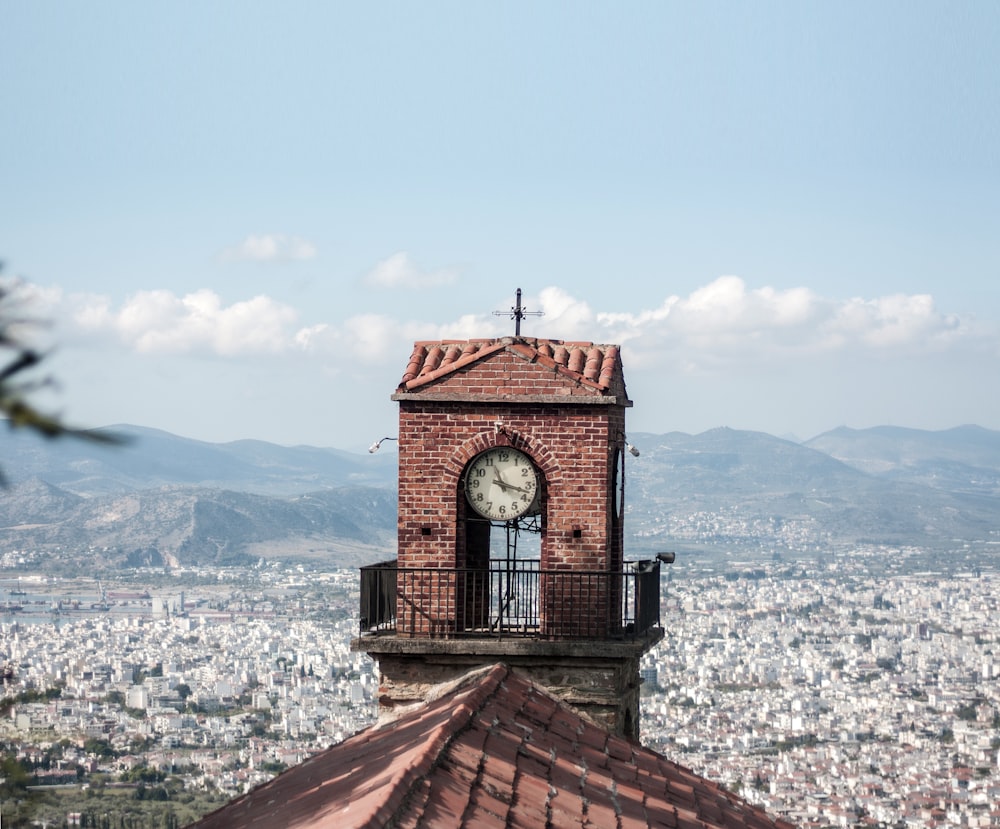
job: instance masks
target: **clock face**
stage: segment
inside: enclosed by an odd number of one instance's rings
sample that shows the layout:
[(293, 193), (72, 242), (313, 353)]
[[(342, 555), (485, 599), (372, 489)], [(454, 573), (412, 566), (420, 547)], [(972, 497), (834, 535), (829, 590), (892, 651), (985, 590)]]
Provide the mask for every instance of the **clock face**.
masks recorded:
[(468, 469), (466, 477), (466, 492), (469, 503), (478, 514), (489, 519), (502, 521), (515, 519), (527, 513), (535, 500), (538, 488), (537, 471), (531, 459), (521, 451), (507, 447), (495, 447), (484, 452), (474, 458)]

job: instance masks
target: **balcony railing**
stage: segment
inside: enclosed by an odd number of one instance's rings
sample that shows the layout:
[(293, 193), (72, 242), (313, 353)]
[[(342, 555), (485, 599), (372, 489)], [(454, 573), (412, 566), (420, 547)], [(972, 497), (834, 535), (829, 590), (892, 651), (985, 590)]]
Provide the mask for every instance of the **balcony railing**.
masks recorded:
[(660, 625), (659, 602), (660, 561), (626, 562), (621, 572), (542, 569), (537, 561), (494, 560), (485, 568), (399, 568), (395, 560), (361, 568), (361, 634), (393, 633), (402, 636), (432, 638), (467, 637), (529, 637), (551, 639), (635, 638)]

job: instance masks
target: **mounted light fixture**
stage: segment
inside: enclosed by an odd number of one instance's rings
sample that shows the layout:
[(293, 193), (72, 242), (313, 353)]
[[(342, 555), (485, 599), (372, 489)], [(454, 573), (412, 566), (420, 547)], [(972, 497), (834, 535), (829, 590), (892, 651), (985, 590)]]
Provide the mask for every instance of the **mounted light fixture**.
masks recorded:
[(393, 441), (398, 441), (398, 438), (390, 437), (387, 436), (382, 438), (371, 445), (368, 449), (369, 453), (374, 453), (378, 451), (380, 447), (383, 442), (388, 440)]
[(635, 457), (640, 457), (640, 450), (628, 441), (627, 437), (624, 432), (618, 432), (618, 434), (624, 443), (625, 447), (629, 453)]

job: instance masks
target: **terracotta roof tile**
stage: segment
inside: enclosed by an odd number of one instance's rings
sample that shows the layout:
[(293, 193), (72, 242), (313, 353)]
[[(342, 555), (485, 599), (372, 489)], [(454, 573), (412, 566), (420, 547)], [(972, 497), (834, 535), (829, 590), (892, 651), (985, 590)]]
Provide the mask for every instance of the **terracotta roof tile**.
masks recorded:
[(648, 803), (646, 807), (648, 822), (649, 826), (664, 827), (671, 829), (678, 826), (677, 814), (675, 809), (667, 805), (660, 804)]
[(614, 736), (502, 664), (472, 673), (438, 697), (401, 715), (396, 721), (368, 729), (291, 769), (193, 824), (198, 829), (260, 829), (279, 825), (291, 829), (350, 829), (354, 827), (528, 827), (624, 829), (652, 826), (710, 829), (714, 827), (791, 827), (649, 749)]
[(416, 390), (505, 349), (515, 353), (530, 362), (536, 362), (562, 374), (569, 379), (603, 392), (610, 389), (620, 368), (620, 353), (617, 345), (601, 345), (588, 342), (569, 342), (533, 338), (505, 337), (506, 338), (459, 341), (418, 341), (414, 346), (398, 388), (401, 393)]

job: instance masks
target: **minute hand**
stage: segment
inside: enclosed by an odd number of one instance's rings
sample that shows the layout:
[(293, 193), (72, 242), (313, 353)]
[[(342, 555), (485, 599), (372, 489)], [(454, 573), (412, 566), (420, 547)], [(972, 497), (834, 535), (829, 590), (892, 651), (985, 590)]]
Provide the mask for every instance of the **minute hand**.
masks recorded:
[(498, 473), (495, 483), (505, 489), (512, 490), (524, 493), (530, 491), (525, 488), (519, 487), (515, 485), (510, 484), (504, 481), (500, 478)]

